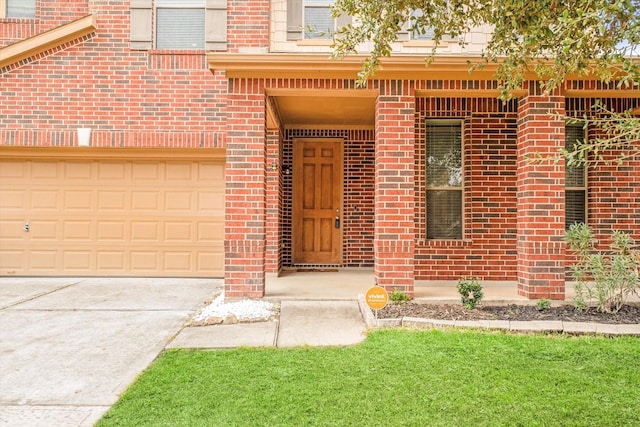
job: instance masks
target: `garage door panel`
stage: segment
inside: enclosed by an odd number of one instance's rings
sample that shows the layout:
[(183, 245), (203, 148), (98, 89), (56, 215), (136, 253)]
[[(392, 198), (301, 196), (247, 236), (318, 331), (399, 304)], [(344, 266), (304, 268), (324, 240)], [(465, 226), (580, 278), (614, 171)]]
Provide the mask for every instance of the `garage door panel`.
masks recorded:
[(16, 180), (14, 179), (23, 180), (29, 177), (28, 170), (27, 171), (28, 164), (21, 161), (10, 161), (3, 162), (0, 168), (0, 178), (4, 180)]
[(97, 270), (102, 271), (127, 272), (126, 259), (126, 255), (127, 255), (125, 251), (102, 251), (98, 250), (96, 254), (96, 266)]
[(10, 210), (24, 210), (26, 206), (27, 195), (26, 194), (26, 190), (13, 190), (8, 189), (0, 191), (0, 208), (3, 212), (7, 212)]
[(83, 180), (85, 184), (89, 184), (94, 178), (93, 166), (93, 162), (85, 161), (70, 161), (62, 163), (63, 169), (64, 178), (68, 180)]
[(35, 272), (46, 272), (55, 271), (59, 266), (58, 258), (59, 258), (58, 250), (54, 249), (48, 250), (31, 250), (28, 255), (29, 261), (29, 269)]
[(29, 232), (26, 234), (23, 233), (24, 237), (35, 243), (44, 242), (58, 242), (62, 237), (59, 233), (59, 231), (62, 227), (62, 220), (54, 220), (33, 218), (29, 223)]
[(91, 190), (65, 190), (64, 193), (64, 199), (63, 208), (66, 210), (76, 210), (93, 211), (93, 195)]
[(196, 268), (201, 271), (210, 273), (214, 274), (218, 271), (222, 271), (224, 268), (224, 254), (219, 252), (199, 252), (196, 257), (197, 263)]
[(3, 247), (10, 242), (20, 241), (23, 240), (25, 232), (24, 229), (24, 221), (15, 219), (6, 218), (0, 221), (0, 238), (3, 243)]
[(100, 182), (110, 184), (124, 184), (128, 179), (127, 172), (128, 166), (126, 163), (109, 161), (103, 161), (98, 163), (97, 167), (98, 167), (97, 177)]
[(133, 180), (148, 181), (152, 181), (156, 182), (160, 179), (161, 175), (160, 169), (161, 165), (157, 163), (151, 163), (145, 162), (141, 163), (133, 162), (131, 166), (132, 166), (132, 172), (131, 172)]
[(31, 203), (30, 203), (32, 211), (36, 212), (41, 211), (53, 211), (59, 209), (59, 205), (58, 204), (61, 196), (61, 192), (56, 189), (50, 189), (48, 190), (32, 190), (30, 196)]
[(155, 251), (148, 251), (132, 250), (130, 260), (131, 258), (131, 272), (140, 274), (141, 275), (145, 275), (152, 274), (160, 270), (159, 259), (159, 253)]
[(30, 165), (30, 172), (29, 176), (34, 182), (43, 181), (58, 180), (62, 174), (61, 169), (60, 162), (37, 161), (33, 161)]
[(158, 191), (133, 191), (131, 196), (132, 204), (132, 210), (137, 211), (156, 211), (159, 209), (159, 205), (160, 195)]
[(87, 249), (83, 250), (66, 250), (63, 254), (63, 264), (67, 270), (71, 271), (75, 273), (88, 273), (92, 271), (92, 263), (93, 255), (91, 250)]
[(97, 208), (101, 211), (107, 210), (108, 211), (117, 211), (124, 212), (126, 208), (126, 191), (122, 190), (120, 191), (112, 191), (108, 190), (106, 191), (102, 191), (98, 193), (98, 203)]
[(159, 228), (160, 229), (158, 221), (131, 221), (131, 242), (135, 244), (141, 242), (160, 242)]
[(166, 251), (163, 256), (164, 269), (171, 274), (177, 274), (182, 275), (191, 270), (192, 268), (192, 255), (193, 255), (191, 251)]
[(169, 221), (164, 224), (165, 229), (164, 234), (164, 241), (167, 243), (188, 243), (194, 241), (193, 230), (193, 224), (190, 222), (175, 222)]
[(97, 228), (97, 237), (99, 241), (103, 241), (118, 242), (124, 243), (126, 239), (126, 224), (124, 220), (115, 220), (113, 221), (98, 221)]
[(198, 233), (197, 240), (204, 242), (208, 244), (213, 244), (217, 242), (221, 245), (224, 240), (224, 221), (208, 221), (198, 223)]
[(193, 169), (195, 169), (192, 163), (188, 163), (167, 163), (165, 169), (165, 175), (168, 182), (175, 183), (180, 183), (183, 185), (189, 184), (193, 179), (194, 174)]
[[(0, 190), (0, 275), (101, 275), (221, 277), (224, 273), (224, 161), (158, 160), (134, 160), (106, 158), (77, 160), (23, 159), (0, 159)], [(28, 233), (23, 230), (26, 221), (31, 225)]]
[(21, 250), (5, 249), (0, 249), (0, 273), (5, 274), (19, 274), (16, 272), (24, 271), (26, 267), (25, 263), (26, 255), (26, 251)]
[(65, 221), (63, 227), (63, 238), (65, 241), (88, 242), (92, 242), (94, 238), (92, 231), (96, 228), (92, 226), (92, 221), (84, 220), (71, 220), (69, 221)]
[(193, 199), (192, 194), (180, 191), (166, 191), (164, 197), (164, 206), (167, 212), (172, 212), (176, 211), (183, 212), (190, 212), (195, 210), (193, 206), (192, 207)]

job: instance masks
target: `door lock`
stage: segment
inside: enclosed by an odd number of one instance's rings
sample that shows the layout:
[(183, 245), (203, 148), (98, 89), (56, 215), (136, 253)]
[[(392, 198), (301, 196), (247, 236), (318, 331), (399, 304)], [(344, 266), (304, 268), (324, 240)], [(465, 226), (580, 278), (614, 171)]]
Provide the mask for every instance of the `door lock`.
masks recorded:
[(29, 222), (25, 222), (24, 226), (23, 228), (25, 232), (29, 232), (30, 230), (30, 226)]
[(338, 229), (340, 228), (340, 218), (341, 217), (337, 216), (335, 218), (335, 228)]

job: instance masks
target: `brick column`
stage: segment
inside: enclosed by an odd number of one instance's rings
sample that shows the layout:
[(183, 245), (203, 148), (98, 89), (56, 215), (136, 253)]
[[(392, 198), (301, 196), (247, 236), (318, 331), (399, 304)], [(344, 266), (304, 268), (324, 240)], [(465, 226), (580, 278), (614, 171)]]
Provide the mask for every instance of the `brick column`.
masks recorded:
[(533, 299), (542, 298), (565, 299), (565, 264), (564, 260), (565, 210), (564, 203), (565, 185), (563, 160), (555, 165), (553, 161), (537, 162), (533, 161), (539, 152), (542, 156), (557, 155), (559, 149), (564, 147), (565, 129), (564, 121), (554, 114), (564, 112), (564, 96), (548, 96), (530, 95), (520, 99), (518, 111), (518, 131), (517, 212), (517, 262), (518, 294)]
[(389, 291), (400, 289), (413, 297), (414, 291), (414, 260), (415, 246), (414, 219), (415, 167), (414, 163), (415, 143), (415, 98), (414, 89), (409, 82), (395, 81), (385, 81), (381, 88), (381, 93), (376, 102), (375, 180), (375, 211), (374, 242), (375, 258), (374, 271), (376, 283)]
[(266, 194), (266, 245), (265, 268), (267, 273), (277, 274), (281, 267), (281, 236), (282, 224), (281, 217), (282, 201), (281, 186), (283, 170), (282, 166), (283, 162), (282, 151), (280, 145), (280, 132), (276, 129), (267, 131), (267, 143)]
[(249, 297), (263, 297), (265, 284), (266, 200), (265, 186), (266, 178), (266, 155), (265, 96), (260, 80), (231, 80), (229, 86), (231, 92), (228, 96), (226, 162), (225, 179), (226, 183), (225, 204), (225, 295), (230, 298)]

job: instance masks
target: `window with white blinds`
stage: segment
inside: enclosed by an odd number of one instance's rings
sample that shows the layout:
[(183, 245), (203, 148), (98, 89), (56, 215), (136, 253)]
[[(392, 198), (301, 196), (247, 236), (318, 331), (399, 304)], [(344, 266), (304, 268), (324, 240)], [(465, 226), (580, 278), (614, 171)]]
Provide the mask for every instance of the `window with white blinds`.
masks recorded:
[[(567, 166), (565, 169), (565, 226), (567, 230), (573, 223), (586, 223), (586, 217), (587, 187), (585, 170), (585, 166)], [(574, 146), (577, 142), (585, 140), (585, 131), (583, 127), (579, 125), (567, 125), (565, 129), (565, 147), (569, 152), (574, 151)]]
[(204, 0), (156, 0), (156, 48), (161, 49), (205, 49), (205, 4)]
[(36, 12), (36, 0), (6, 0), (6, 17), (11, 18), (35, 18)]
[[(432, 40), (434, 33), (432, 28), (427, 27), (423, 27), (420, 31), (414, 30), (411, 33), (410, 38), (413, 40)], [(423, 11), (420, 9), (416, 9), (411, 13), (412, 19), (409, 25), (413, 24), (415, 18), (419, 18), (423, 15)]]
[(462, 145), (462, 120), (427, 120), (426, 125), (426, 171), (427, 239), (462, 239), (463, 231), (462, 222), (463, 214), (462, 198), (463, 188)]
[(304, 0), (304, 38), (309, 39), (331, 39), (335, 30), (336, 24), (331, 11), (331, 5), (334, 1), (324, 0)]

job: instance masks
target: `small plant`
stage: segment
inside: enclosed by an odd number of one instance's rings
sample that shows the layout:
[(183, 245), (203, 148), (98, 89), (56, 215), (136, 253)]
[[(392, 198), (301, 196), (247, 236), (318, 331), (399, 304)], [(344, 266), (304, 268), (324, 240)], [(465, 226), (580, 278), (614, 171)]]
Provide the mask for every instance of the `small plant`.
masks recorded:
[(411, 300), (411, 297), (407, 295), (404, 291), (401, 290), (396, 288), (390, 293), (389, 298), (394, 304), (406, 303), (407, 302)]
[(545, 298), (540, 298), (536, 303), (536, 307), (538, 311), (543, 311), (550, 308), (551, 306), (551, 302), (549, 299)]
[(471, 279), (463, 278), (458, 281), (457, 290), (461, 296), (461, 300), (463, 305), (466, 309), (473, 309), (479, 304), (483, 297), (482, 287), (477, 279)]
[(576, 280), (574, 304), (577, 310), (583, 310), (592, 300), (596, 301), (598, 311), (610, 313), (617, 313), (631, 294), (640, 294), (640, 251), (634, 247), (634, 242), (629, 234), (618, 231), (613, 231), (609, 254), (595, 249), (596, 241), (591, 230), (586, 224), (578, 223), (571, 226), (567, 234), (567, 240), (571, 249), (577, 252), (578, 262), (570, 267)]

